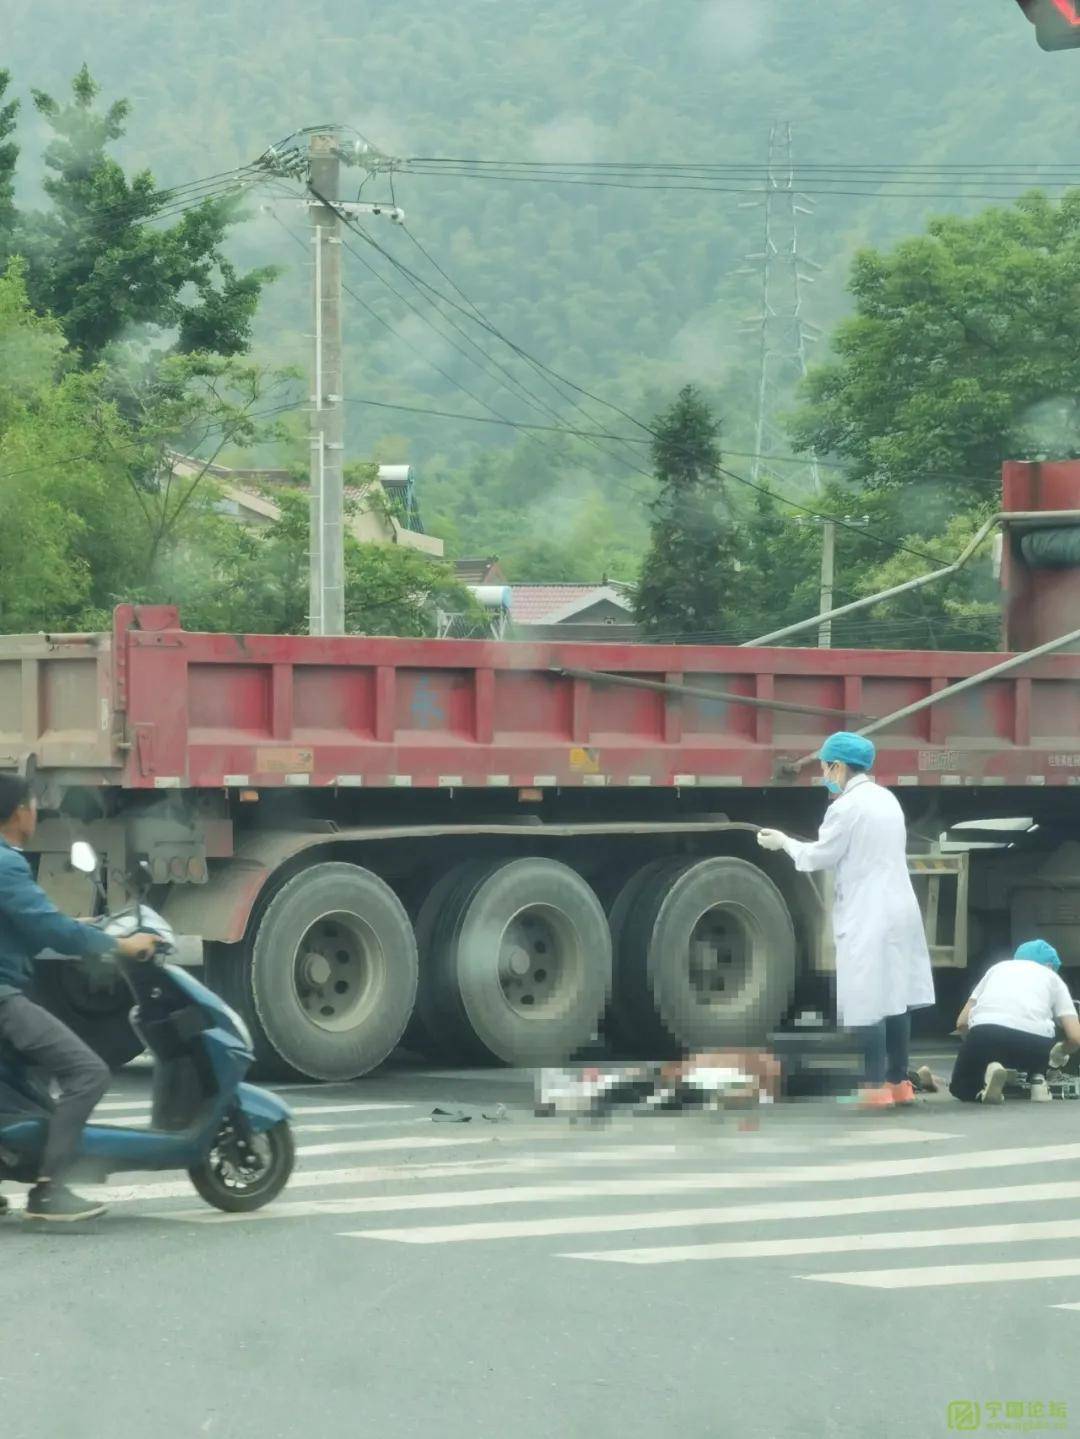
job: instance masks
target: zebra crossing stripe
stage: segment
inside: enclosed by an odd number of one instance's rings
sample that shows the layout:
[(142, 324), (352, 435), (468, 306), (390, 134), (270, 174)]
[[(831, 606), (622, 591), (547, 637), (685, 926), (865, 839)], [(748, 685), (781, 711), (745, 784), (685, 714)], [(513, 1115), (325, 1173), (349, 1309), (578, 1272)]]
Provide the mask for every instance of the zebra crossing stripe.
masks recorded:
[(614, 1263), (648, 1265), (694, 1261), (774, 1257), (995, 1244), (1003, 1244), (1079, 1238), (1080, 1220), (1063, 1220), (971, 1227), (848, 1234), (773, 1240), (732, 1241), (695, 1245), (564, 1254), (558, 1257)]
[[(298, 1189), (327, 1188), (343, 1185), (377, 1183), (417, 1183), (438, 1180), (465, 1180), (515, 1174), (532, 1174), (552, 1169), (628, 1164), (643, 1158), (667, 1158), (669, 1151), (667, 1145), (649, 1148), (567, 1152), (557, 1155), (520, 1156), (515, 1158), (452, 1160), (429, 1164), (400, 1163), (297, 1171), (291, 1176), (286, 1194)], [(108, 1204), (119, 1204), (195, 1197), (190, 1180), (148, 1180), (141, 1178), (135, 1182), (87, 1187), (95, 1199)], [(206, 1209), (165, 1212), (152, 1217), (159, 1219), (219, 1218), (233, 1221), (273, 1217), (281, 1203), (247, 1215), (221, 1215)], [(19, 1195), (12, 1195), (14, 1209), (20, 1207)]]
[(801, 1275), (797, 1277), (814, 1281), (881, 1289), (899, 1289), (948, 1286), (1061, 1278), (1080, 1275), (1080, 1259), (1059, 1259), (960, 1265), (956, 1265)]
[[(415, 1244), (436, 1244), (597, 1233), (629, 1232), (742, 1223), (833, 1217), (847, 1215), (976, 1207), (987, 1203), (987, 1190), (983, 1187), (950, 1191), (920, 1191), (815, 1201), (786, 1201), (718, 1207), (593, 1215), (578, 1215), (518, 1221), (504, 1221), (352, 1231), (341, 1236)], [(997, 1188), (993, 1194), (994, 1205), (1080, 1198), (1080, 1181)]]
[[(792, 1185), (810, 1182), (839, 1182), (857, 1179), (890, 1179), (896, 1174), (895, 1166), (885, 1161), (820, 1167), (803, 1166), (763, 1172), (753, 1171), (740, 1173), (684, 1172), (659, 1177), (570, 1180), (564, 1182), (470, 1190), (464, 1189), (384, 1196), (277, 1202), (270, 1210), (258, 1212), (265, 1217), (282, 1219), (318, 1215), (502, 1206), (606, 1198), (642, 1198)], [(953, 1156), (949, 1162), (952, 1169), (968, 1170), (967, 1156)], [(220, 1215), (197, 1215), (204, 1223), (223, 1222)], [(1032, 1151), (1028, 1151), (1026, 1163), (1030, 1164)]]

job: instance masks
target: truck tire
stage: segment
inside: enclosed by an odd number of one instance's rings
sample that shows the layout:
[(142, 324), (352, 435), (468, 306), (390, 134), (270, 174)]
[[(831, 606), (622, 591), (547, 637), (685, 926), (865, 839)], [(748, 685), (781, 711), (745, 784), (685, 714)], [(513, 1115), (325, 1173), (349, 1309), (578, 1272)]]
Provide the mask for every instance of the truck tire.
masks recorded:
[(617, 966), (624, 942), (623, 937), (628, 918), (643, 891), (662, 874), (675, 874), (683, 868), (685, 861), (668, 857), (648, 862), (627, 878), (608, 909), (608, 920), (616, 966), (611, 994), (603, 1026), (606, 1039), (613, 1052), (622, 1057), (635, 1057), (642, 1029), (647, 1026), (648, 1006), (644, 1025), (626, 985), (620, 984)]
[(633, 1029), (639, 1058), (760, 1044), (782, 1018), (791, 1000), (796, 976), (795, 934), (788, 908), (775, 884), (757, 867), (740, 859), (721, 857), (660, 867), (643, 883), (621, 924), (613, 1009), (626, 1029)]
[(441, 1026), (437, 1006), (428, 1002), (434, 988), (430, 976), (432, 969), (432, 942), (438, 924), (447, 906), (462, 886), (490, 872), (492, 860), (472, 860), (452, 867), (438, 878), (427, 892), (415, 917), (414, 926), (419, 958), (420, 977), (417, 1002), (402, 1040), (403, 1047), (444, 1063), (455, 1063), (465, 1057)]
[(416, 942), (408, 915), (390, 887), (370, 871), (345, 862), (315, 864), (284, 884), (266, 907), (244, 959), (241, 1009), (253, 1032), (260, 1072), (274, 1076), (339, 1081), (360, 1077), (384, 1061), (400, 1041), (414, 1006), (418, 977)]
[(611, 943), (604, 911), (591, 887), (573, 869), (550, 859), (526, 858), (482, 866), (462, 865), (457, 885), (450, 888), (432, 931), (420, 1002), (421, 1018), (430, 1033), (439, 1035), (440, 1043), (470, 1063), (500, 1062), (517, 1066), (561, 1063), (596, 1034), (611, 984)]
[(144, 1045), (131, 1028), (130, 1015), (134, 1002), (131, 992), (117, 970), (112, 977), (101, 970), (96, 972), (73, 960), (41, 961), (36, 968), (37, 996), (42, 1005), (94, 1050), (113, 1071), (118, 1070), (142, 1053)]

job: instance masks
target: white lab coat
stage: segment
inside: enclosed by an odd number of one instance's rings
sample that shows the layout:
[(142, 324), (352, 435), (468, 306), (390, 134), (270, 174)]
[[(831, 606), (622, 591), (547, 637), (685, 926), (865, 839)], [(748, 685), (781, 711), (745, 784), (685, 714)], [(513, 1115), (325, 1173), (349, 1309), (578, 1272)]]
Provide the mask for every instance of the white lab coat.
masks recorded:
[(862, 774), (850, 780), (843, 794), (830, 805), (815, 843), (789, 839), (785, 847), (801, 872), (835, 871), (833, 925), (836, 949), (838, 1019), (843, 1026), (872, 1025), (889, 1016), (932, 1005), (935, 999), (932, 971), (922, 916), (907, 868), (905, 818), (895, 795)]

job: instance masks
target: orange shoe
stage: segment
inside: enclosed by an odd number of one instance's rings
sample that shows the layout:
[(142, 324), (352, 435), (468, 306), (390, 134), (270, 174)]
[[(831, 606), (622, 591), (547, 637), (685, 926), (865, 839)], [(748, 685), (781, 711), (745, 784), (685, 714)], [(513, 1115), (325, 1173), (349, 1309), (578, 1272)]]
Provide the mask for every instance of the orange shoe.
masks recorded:
[(895, 1108), (894, 1086), (887, 1084), (879, 1086), (869, 1087), (861, 1089), (857, 1097), (857, 1108), (862, 1111), (877, 1111)]
[(906, 1080), (889, 1086), (892, 1092), (894, 1104), (901, 1107), (911, 1106), (917, 1102), (914, 1087), (910, 1080)]

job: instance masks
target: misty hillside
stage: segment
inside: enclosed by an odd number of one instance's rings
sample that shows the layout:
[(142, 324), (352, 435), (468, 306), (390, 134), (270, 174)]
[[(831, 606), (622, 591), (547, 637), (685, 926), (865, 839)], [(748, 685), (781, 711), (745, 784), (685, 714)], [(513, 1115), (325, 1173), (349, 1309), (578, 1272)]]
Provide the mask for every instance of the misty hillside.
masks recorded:
[[(129, 166), (150, 166), (161, 185), (177, 185), (248, 161), (285, 134), (323, 121), (352, 126), (389, 154), (519, 160), (693, 162), (750, 166), (747, 184), (708, 194), (401, 175), (394, 190), (415, 236), (497, 328), (562, 374), (646, 418), (689, 379), (706, 386), (719, 403), (731, 449), (752, 449), (755, 340), (738, 326), (761, 305), (759, 278), (735, 273), (761, 242), (761, 209), (754, 206), (773, 120), (791, 121), (798, 165), (1015, 165), (1069, 161), (1077, 57), (1042, 55), (1012, 0), (909, 0), (890, 6), (851, 0), (797, 7), (784, 0), (548, 0), (542, 7), (520, 0), (306, 0), (194, 0), (135, 9), (128, 0), (5, 0), (3, 61), (23, 99), (23, 200), (36, 201), (43, 127), (27, 101), (31, 86), (60, 93), (85, 60), (109, 98), (126, 94), (135, 106), (122, 154)], [(354, 406), (350, 413), (352, 456), (407, 457), (419, 467), (424, 502), (458, 547), (499, 546), (506, 517), (604, 536), (603, 556), (628, 566), (643, 534), (640, 479), (600, 452), (524, 442), (506, 459), (513, 437), (497, 427)], [(430, 361), (511, 419), (537, 418), (505, 384), (476, 368), (349, 254), (346, 283), (393, 326), (393, 336), (348, 299), (349, 397), (479, 414), (485, 409), (430, 367)], [(825, 332), (844, 311), (846, 266), (857, 245), (888, 243), (943, 210), (969, 211), (1018, 187), (955, 190), (935, 172), (933, 183), (892, 185), (889, 194), (819, 195), (802, 233), (807, 255), (821, 265), (805, 311)], [(308, 322), (305, 255), (286, 229), (303, 234), (303, 213), (283, 199), (236, 234), (239, 259), (284, 267), (259, 320), (259, 352), (281, 363), (305, 363)], [(380, 243), (446, 290), (405, 234), (374, 220)], [(488, 335), (483, 347), (535, 388), (538, 381)], [(630, 423), (589, 404), (597, 420), (626, 434)], [(543, 393), (571, 423), (584, 423), (549, 388)], [(376, 181), (363, 198), (389, 198), (386, 184)]]

